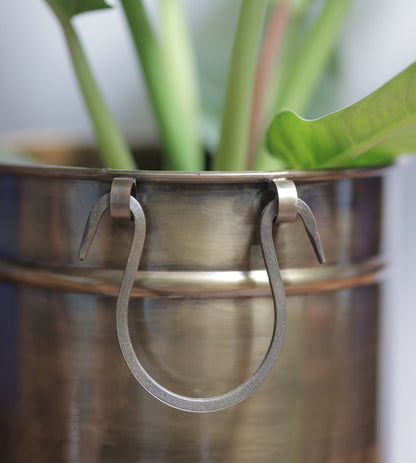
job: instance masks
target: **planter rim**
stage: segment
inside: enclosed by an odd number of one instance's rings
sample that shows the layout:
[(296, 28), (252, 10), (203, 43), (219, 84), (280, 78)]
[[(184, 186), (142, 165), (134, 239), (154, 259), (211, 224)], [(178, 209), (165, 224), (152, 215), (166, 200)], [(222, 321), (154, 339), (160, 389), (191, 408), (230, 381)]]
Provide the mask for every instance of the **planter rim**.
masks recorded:
[[(385, 267), (383, 243), (374, 230), (381, 219), (377, 191), (383, 192), (383, 186), (392, 169), (386, 167), (319, 171), (205, 172), (136, 171), (48, 166), (0, 164), (4, 223), (11, 218), (3, 230), (13, 227), (16, 244), (7, 242), (2, 249), (0, 275), (7, 279), (42, 286), (53, 280), (57, 288), (75, 289), (79, 292), (102, 291), (103, 276), (94, 270), (116, 271), (108, 281), (109, 273), (105, 274), (105, 283), (116, 287), (125, 264), (126, 241), (131, 240), (130, 229), (113, 228), (107, 222), (107, 233), (102, 234), (100, 244), (93, 252), (83, 271), (76, 257), (77, 251), (89, 212), (98, 199), (109, 192), (108, 188), (115, 177), (134, 177), (139, 185), (139, 197), (152, 229), (152, 239), (147, 241), (138, 287), (147, 294), (172, 297), (177, 294), (191, 296), (204, 285), (210, 298), (213, 292), (242, 296), (269, 294), (268, 283), (263, 270), (258, 243), (258, 222), (263, 208), (274, 192), (267, 188), (273, 180), (284, 177), (293, 179), (297, 184), (299, 196), (309, 203), (317, 218), (318, 225), (324, 223), (326, 252), (330, 264), (317, 271), (312, 247), (304, 253), (305, 231), (297, 225), (289, 229), (283, 223), (277, 244), (279, 251), (279, 261), (287, 287), (296, 294), (315, 291), (317, 282), (326, 281), (325, 286), (333, 291), (340, 278), (342, 285), (365, 285), (378, 278)], [(189, 220), (191, 235), (198, 237), (195, 242), (182, 238), (182, 222)], [(30, 244), (25, 234), (17, 231), (22, 222), (31, 233), (34, 245)], [(162, 273), (170, 271), (182, 282), (173, 284)], [(227, 290), (217, 284), (227, 280)], [(348, 252), (338, 251), (342, 242)], [(203, 230), (205, 222), (209, 224), (207, 234)], [(194, 255), (204, 262), (197, 265)], [(350, 213), (353, 207), (356, 213), (353, 219)], [(351, 232), (355, 238), (350, 238), (346, 231)], [(214, 249), (221, 249), (217, 256)]]
[(231, 172), (209, 171), (186, 172), (182, 171), (120, 170), (101, 168), (68, 167), (62, 166), (22, 164), (6, 164), (0, 164), (0, 173), (52, 178), (64, 178), (109, 181), (118, 176), (128, 176), (133, 177), (140, 181), (150, 181), (160, 183), (214, 183), (218, 182), (227, 183), (255, 183), (269, 180), (273, 178), (290, 178), (296, 180), (318, 181), (323, 180), (334, 180), (344, 178), (378, 177), (384, 175), (387, 169), (391, 168), (394, 164), (372, 167), (319, 170), (294, 170), (272, 171), (251, 171)]

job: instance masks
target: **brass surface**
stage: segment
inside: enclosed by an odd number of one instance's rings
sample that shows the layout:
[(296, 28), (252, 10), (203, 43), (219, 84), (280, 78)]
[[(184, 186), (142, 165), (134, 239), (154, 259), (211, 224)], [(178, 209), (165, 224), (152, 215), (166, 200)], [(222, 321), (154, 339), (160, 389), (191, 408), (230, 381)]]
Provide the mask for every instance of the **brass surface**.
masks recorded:
[[(189, 414), (168, 408), (140, 390), (121, 357), (115, 327), (115, 289), (127, 257), (131, 226), (113, 222), (104, 215), (93, 250), (84, 263), (77, 261), (77, 249), (90, 208), (109, 188), (118, 171), (46, 168), (0, 167), (1, 349), (2, 356), (0, 461), (11, 462), (124, 462), (220, 462), (301, 463), (376, 462), (377, 361), (378, 324), (383, 283), (376, 277), (385, 266), (383, 201), (387, 170), (304, 173), (222, 174), (136, 173), (137, 195), (146, 215), (147, 235), (130, 310), (132, 342), (149, 372), (169, 388), (193, 396), (208, 396), (229, 390), (249, 377), (264, 356), (271, 335), (273, 307), (264, 282), (264, 268), (259, 245), (259, 214), (270, 198), (269, 178), (288, 177), (295, 180), (299, 196), (307, 202), (316, 216), (329, 267), (319, 268), (300, 221), (280, 224), (275, 227), (275, 244), (288, 295), (288, 332), (280, 358), (269, 378), (252, 397), (230, 409), (208, 415)], [(196, 286), (203, 281), (207, 281), (200, 294)], [(223, 280), (225, 275), (232, 280), (230, 289)]]
[[(171, 409), (152, 398), (138, 386), (124, 362), (118, 344), (115, 327), (115, 298), (63, 293), (48, 290), (2, 284), (1, 293), (3, 304), (2, 317), (8, 316), (8, 326), (2, 341), (9, 346), (9, 356), (17, 360), (2, 378), (2, 391), (9, 393), (2, 412), (1, 461), (18, 462), (48, 462), (211, 462), (251, 463), (294, 462), (322, 463), (338, 461), (375, 463), (376, 435), (377, 325), (379, 314), (380, 288), (376, 285), (341, 291), (288, 298), (288, 325), (285, 343), (279, 360), (270, 377), (252, 397), (231, 409), (207, 415), (189, 414)], [(133, 332), (136, 349), (152, 374), (171, 389), (199, 396), (225, 392), (249, 376), (263, 356), (271, 335), (272, 311), (270, 298), (210, 300), (163, 300), (151, 298), (137, 300), (131, 307)]]

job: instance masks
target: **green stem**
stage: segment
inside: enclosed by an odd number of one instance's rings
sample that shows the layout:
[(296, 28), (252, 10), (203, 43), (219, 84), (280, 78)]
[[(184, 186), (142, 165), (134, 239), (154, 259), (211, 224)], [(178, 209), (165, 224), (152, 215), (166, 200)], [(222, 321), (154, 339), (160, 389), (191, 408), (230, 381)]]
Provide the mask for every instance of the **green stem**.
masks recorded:
[(298, 114), (302, 114), (307, 107), (314, 89), (325, 65), (333, 50), (335, 42), (339, 34), (341, 26), (352, 0), (327, 0), (318, 19), (303, 42), (303, 44), (291, 63), (284, 71), (284, 80), (281, 85), (279, 96), (275, 109), (289, 109)]
[(181, 107), (175, 92), (175, 87), (170, 78), (163, 51), (150, 25), (141, 0), (121, 0), (121, 1), (141, 65), (159, 128), (162, 142), (166, 157), (166, 167), (173, 170), (201, 170), (203, 166), (203, 160), (200, 150), (195, 150), (195, 145), (193, 137), (189, 135), (189, 131), (186, 122), (181, 113)]
[[(278, 64), (281, 67), (272, 99), (275, 101), (273, 110), (275, 114), (285, 108), (301, 114), (305, 111), (324, 67), (333, 50), (335, 42), (339, 34), (341, 24), (351, 3), (351, 0), (327, 0), (317, 20), (307, 34), (297, 52), (288, 52)], [(276, 170), (281, 163), (270, 155), (264, 146), (258, 153), (255, 164), (256, 170)], [(289, 31), (290, 38), (295, 39), (301, 32), (302, 23), (301, 18), (295, 17)], [(308, 14), (308, 10), (303, 7), (303, 15)]]
[(104, 164), (108, 167), (114, 169), (135, 170), (137, 167), (129, 149), (101, 94), (87, 60), (81, 43), (74, 28), (71, 23), (71, 19), (53, 0), (46, 0), (51, 9), (54, 13), (61, 24), (66, 40), (72, 61), (73, 67), (93, 125), (100, 154)]
[(133, 170), (137, 168), (130, 151), (107, 106), (100, 92), (88, 63), (81, 44), (75, 30), (69, 21), (61, 21), (74, 68), (82, 94), (90, 115), (94, 128), (99, 150), (105, 165), (110, 168)]
[(203, 154), (200, 141), (199, 132), (199, 93), (196, 66), (182, 1), (180, 0), (159, 0), (160, 4), (162, 33), (163, 46), (165, 63), (169, 72), (169, 78), (175, 90), (174, 92), (183, 123), (187, 128), (187, 133), (189, 149), (193, 149), (195, 158), (198, 160), (198, 167), (203, 168)]
[(223, 111), (220, 138), (219, 144), (214, 162), (214, 169), (228, 171), (245, 169), (248, 152), (249, 135), (251, 104), (258, 47), (264, 12), (265, 0), (243, 0), (238, 23), (227, 83), (226, 93)]

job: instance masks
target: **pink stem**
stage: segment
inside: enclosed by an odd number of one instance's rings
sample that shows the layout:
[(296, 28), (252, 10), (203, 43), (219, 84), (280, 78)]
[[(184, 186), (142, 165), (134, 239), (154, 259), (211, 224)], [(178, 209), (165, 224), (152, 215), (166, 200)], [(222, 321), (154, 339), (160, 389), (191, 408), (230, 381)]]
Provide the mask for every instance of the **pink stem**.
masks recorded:
[(247, 159), (247, 170), (253, 169), (256, 154), (261, 140), (264, 134), (266, 122), (265, 105), (266, 94), (269, 87), (270, 80), (272, 76), (282, 44), (285, 31), (288, 23), (290, 7), (290, 0), (283, 0), (276, 5), (273, 9), (267, 24), (259, 56), (253, 92), (253, 96), (251, 117), (249, 147), (249, 151)]

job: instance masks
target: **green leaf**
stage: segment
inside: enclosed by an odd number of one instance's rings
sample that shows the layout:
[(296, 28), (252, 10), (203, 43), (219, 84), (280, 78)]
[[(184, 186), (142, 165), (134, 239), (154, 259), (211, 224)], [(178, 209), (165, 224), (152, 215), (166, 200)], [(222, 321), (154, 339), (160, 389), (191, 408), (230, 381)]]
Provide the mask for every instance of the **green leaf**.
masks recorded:
[(391, 161), (399, 154), (416, 151), (416, 61), (406, 69), (370, 95), (348, 107), (315, 120), (305, 120), (290, 111), (284, 111), (278, 114), (269, 127), (267, 135), (268, 148), (274, 156), (282, 160), (291, 168), (303, 169), (326, 168), (366, 165), (375, 165)]
[(49, 5), (56, 13), (60, 20), (68, 20), (74, 16), (82, 13), (96, 10), (112, 8), (105, 0), (46, 0)]

